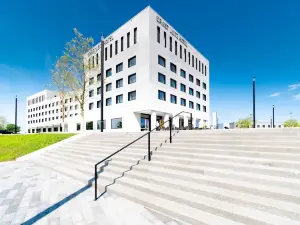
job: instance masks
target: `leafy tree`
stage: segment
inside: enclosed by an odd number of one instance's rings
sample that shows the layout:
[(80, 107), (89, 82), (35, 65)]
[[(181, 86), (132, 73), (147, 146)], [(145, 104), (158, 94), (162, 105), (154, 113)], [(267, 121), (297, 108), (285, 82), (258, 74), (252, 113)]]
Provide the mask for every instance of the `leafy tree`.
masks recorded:
[(253, 127), (252, 119), (253, 118), (249, 117), (245, 119), (239, 119), (236, 123), (236, 127), (239, 128), (249, 128)]
[(300, 127), (300, 123), (296, 120), (294, 119), (290, 119), (284, 122), (284, 127)]
[(65, 100), (70, 97), (68, 92), (70, 92), (70, 88), (68, 87), (67, 78), (67, 73), (68, 73), (65, 69), (64, 64), (61, 58), (56, 61), (56, 62), (53, 70), (51, 71), (52, 85), (49, 86), (51, 86), (53, 85), (57, 90), (58, 91), (61, 104), (60, 115), (62, 119), (62, 126), (63, 132), (65, 127), (64, 125), (66, 116), (69, 114), (69, 110), (66, 106), (66, 104)]
[(7, 122), (5, 117), (4, 116), (0, 116), (0, 130), (4, 130)]
[[(80, 107), (82, 122), (82, 128), (86, 127), (85, 126), (84, 121), (84, 115), (85, 111), (84, 107), (85, 103), (88, 98), (88, 93), (87, 89), (89, 77), (88, 72), (91, 68), (91, 59), (86, 59), (85, 54), (91, 50), (94, 43), (93, 38), (89, 37), (84, 37), (75, 27), (74, 31), (75, 37), (70, 41), (65, 44), (63, 55), (59, 58), (60, 70), (62, 73), (63, 81), (66, 85), (73, 93), (75, 97), (76, 101), (78, 101)], [(99, 68), (94, 66), (94, 60), (92, 69)]]
[[(6, 130), (10, 132), (15, 132), (15, 124), (7, 124), (6, 126)], [(17, 128), (17, 133), (19, 133), (21, 129), (18, 125)]]

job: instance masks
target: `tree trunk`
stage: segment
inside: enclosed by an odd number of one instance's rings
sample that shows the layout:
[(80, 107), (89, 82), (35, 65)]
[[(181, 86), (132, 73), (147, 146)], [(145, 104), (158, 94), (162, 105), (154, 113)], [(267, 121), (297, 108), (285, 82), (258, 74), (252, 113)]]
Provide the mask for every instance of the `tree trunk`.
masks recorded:
[(84, 105), (81, 104), (80, 106), (81, 108), (81, 121), (82, 119), (81, 131), (85, 131), (85, 127), (84, 114)]

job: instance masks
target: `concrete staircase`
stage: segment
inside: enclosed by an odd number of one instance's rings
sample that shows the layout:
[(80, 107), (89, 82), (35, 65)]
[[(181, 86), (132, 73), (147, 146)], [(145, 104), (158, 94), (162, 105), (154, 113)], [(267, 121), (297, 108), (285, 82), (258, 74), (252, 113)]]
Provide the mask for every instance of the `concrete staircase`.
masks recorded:
[[(151, 134), (151, 144), (153, 152), (151, 163), (144, 159), (147, 152), (147, 136), (113, 157), (104, 164), (99, 166), (99, 176), (98, 185), (100, 194), (105, 191), (121, 196), (141, 204), (150, 209), (175, 219), (183, 224), (235, 225), (240, 224), (263, 225), (271, 224), (290, 225), (300, 225), (300, 130), (294, 129), (249, 129), (245, 130), (189, 131), (180, 131), (176, 133), (171, 144), (166, 141), (170, 132), (159, 132)], [(65, 145), (44, 153), (32, 159), (36, 163), (49, 167), (83, 182), (92, 181), (93, 177), (94, 164), (130, 142), (143, 133), (90, 133), (90, 134)]]

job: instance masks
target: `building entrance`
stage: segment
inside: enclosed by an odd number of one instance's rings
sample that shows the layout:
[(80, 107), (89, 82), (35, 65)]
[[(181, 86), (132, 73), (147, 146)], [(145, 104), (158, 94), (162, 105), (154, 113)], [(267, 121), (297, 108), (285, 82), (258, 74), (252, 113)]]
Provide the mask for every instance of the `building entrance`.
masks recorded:
[(140, 124), (141, 130), (142, 131), (148, 131), (150, 126), (151, 120), (151, 116), (147, 114), (141, 114)]

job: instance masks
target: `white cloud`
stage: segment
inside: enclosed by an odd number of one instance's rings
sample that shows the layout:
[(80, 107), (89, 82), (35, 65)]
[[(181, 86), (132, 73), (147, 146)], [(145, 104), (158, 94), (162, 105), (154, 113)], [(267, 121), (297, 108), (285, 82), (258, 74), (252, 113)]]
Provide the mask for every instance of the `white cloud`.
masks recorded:
[(293, 84), (288, 86), (289, 90), (289, 91), (294, 90), (295, 90), (300, 87), (300, 83), (298, 84)]
[(297, 94), (293, 96), (295, 100), (300, 100), (300, 93), (298, 94)]
[(279, 92), (275, 92), (277, 93), (274, 93), (268, 96), (271, 97), (276, 97), (280, 96), (281, 93)]

